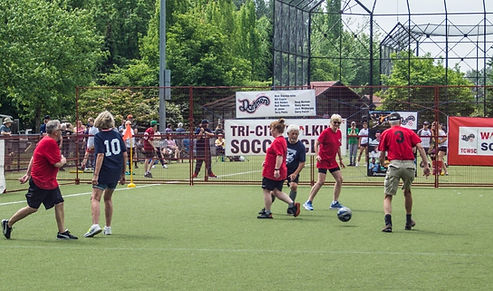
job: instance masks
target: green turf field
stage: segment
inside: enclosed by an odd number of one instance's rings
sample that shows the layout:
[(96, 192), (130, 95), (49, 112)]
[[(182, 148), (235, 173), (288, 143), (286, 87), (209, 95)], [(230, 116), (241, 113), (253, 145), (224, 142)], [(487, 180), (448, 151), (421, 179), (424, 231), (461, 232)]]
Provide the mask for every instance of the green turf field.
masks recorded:
[[(257, 211), (264, 206), (260, 186), (197, 185), (192, 187), (183, 185), (139, 185), (136, 189), (119, 188), (114, 197), (113, 236), (99, 235), (91, 240), (82, 236), (90, 226), (89, 185), (64, 186), (66, 224), (73, 233), (80, 236), (78, 241), (57, 241), (54, 212), (42, 210), (15, 224), (11, 241), (0, 237), (0, 252), (2, 260), (1, 290), (24, 290), (31, 288), (50, 290), (71, 288), (89, 290), (153, 289), (170, 290), (321, 290), (338, 289), (391, 290), (414, 289), (443, 290), (492, 290), (493, 254), (491, 224), (493, 213), (489, 207), (493, 201), (490, 189), (447, 189), (414, 188), (414, 218), (417, 224), (413, 231), (404, 231), (405, 218), (401, 193), (394, 200), (394, 233), (383, 233), (382, 187), (344, 187), (341, 196), (341, 202), (353, 209), (353, 219), (347, 223), (338, 222), (335, 212), (327, 209), (331, 198), (331, 187), (323, 188), (314, 202), (315, 212), (303, 210), (298, 218), (285, 216), (286, 204), (276, 200), (273, 208), (274, 220), (256, 220)], [(25, 205), (23, 193), (0, 195), (0, 218), (6, 218), (19, 208)], [(309, 187), (300, 187), (299, 201), (306, 199)]]

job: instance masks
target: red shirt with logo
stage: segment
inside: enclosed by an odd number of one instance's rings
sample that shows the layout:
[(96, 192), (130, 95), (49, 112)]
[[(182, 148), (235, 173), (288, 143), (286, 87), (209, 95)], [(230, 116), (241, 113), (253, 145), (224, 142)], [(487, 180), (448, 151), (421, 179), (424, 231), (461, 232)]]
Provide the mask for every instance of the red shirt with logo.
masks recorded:
[(147, 152), (149, 152), (154, 150), (154, 148), (151, 144), (154, 138), (154, 134), (155, 134), (153, 127), (149, 127), (145, 132), (143, 137), (144, 141), (143, 140), (144, 150)]
[(379, 151), (387, 151), (387, 158), (392, 161), (393, 160), (413, 160), (415, 159), (412, 148), (417, 144), (421, 142), (421, 140), (417, 134), (413, 131), (407, 128), (400, 126), (393, 126), (382, 133), (380, 141), (378, 148)]
[[(263, 169), (262, 176), (271, 180), (279, 181), (287, 179), (287, 168), (286, 164), (287, 148), (287, 143), (285, 137), (281, 136), (276, 137), (270, 146), (267, 150)], [(274, 168), (275, 170), (276, 159), (278, 155), (282, 156), (282, 163), (279, 169), (279, 177), (274, 177)]]
[(339, 167), (338, 163), (336, 161), (336, 155), (338, 152), (341, 145), (342, 135), (341, 131), (339, 129), (335, 132), (329, 127), (323, 131), (318, 138), (319, 145), (319, 149), (318, 153), (322, 160), (317, 161), (317, 168), (322, 169), (333, 169)]
[(56, 178), (58, 172), (58, 168), (53, 165), (61, 161), (61, 155), (59, 147), (57, 143), (54, 139), (49, 136), (44, 136), (41, 140), (37, 145), (34, 151), (33, 156), (33, 160), (31, 170), (31, 177), (34, 183), (40, 188), (46, 190), (52, 190), (57, 188), (58, 184)]

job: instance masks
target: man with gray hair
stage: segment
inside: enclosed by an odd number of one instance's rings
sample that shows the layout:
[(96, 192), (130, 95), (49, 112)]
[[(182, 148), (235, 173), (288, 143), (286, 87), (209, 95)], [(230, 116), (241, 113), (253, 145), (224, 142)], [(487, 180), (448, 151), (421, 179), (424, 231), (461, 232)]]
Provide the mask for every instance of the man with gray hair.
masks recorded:
[(411, 185), (414, 179), (416, 168), (414, 161), (414, 157), (413, 148), (416, 147), (419, 152), (424, 163), (423, 172), (425, 176), (430, 176), (430, 170), (425, 152), (421, 144), (421, 140), (415, 132), (407, 128), (401, 126), (401, 118), (399, 114), (394, 112), (387, 117), (391, 127), (382, 133), (378, 148), (380, 152), (380, 165), (384, 165), (386, 156), (390, 163), (387, 170), (384, 185), (385, 196), (384, 200), (385, 226), (382, 230), (384, 232), (392, 232), (391, 208), (392, 198), (396, 194), (400, 180), (402, 177), (405, 201), (406, 219), (405, 230), (410, 230), (416, 225), (412, 217), (412, 204)]
[(44, 204), (46, 211), (54, 206), (55, 210), (55, 216), (58, 228), (57, 239), (69, 240), (78, 238), (70, 234), (69, 230), (64, 228), (64, 201), (62, 197), (56, 177), (59, 169), (66, 163), (66, 158), (61, 153), (57, 143), (61, 138), (61, 126), (58, 120), (47, 121), (46, 130), (47, 135), (42, 138), (36, 147), (27, 169), (26, 174), (18, 180), (22, 184), (29, 181), (29, 188), (26, 197), (28, 206), (21, 208), (9, 219), (2, 220), (2, 228), (4, 236), (8, 239), (10, 239), (12, 227), (16, 222), (37, 211), (41, 204)]

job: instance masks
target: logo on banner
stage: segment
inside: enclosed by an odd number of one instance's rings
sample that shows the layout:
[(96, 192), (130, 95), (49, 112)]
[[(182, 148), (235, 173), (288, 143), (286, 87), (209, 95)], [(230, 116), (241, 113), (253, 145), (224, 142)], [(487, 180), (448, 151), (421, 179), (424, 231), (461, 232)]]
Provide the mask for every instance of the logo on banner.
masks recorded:
[(493, 155), (493, 144), (491, 141), (493, 138), (493, 132), (490, 132), (488, 128), (470, 127), (459, 127), (459, 155)]
[(239, 108), (240, 111), (250, 113), (255, 113), (258, 108), (262, 105), (266, 105), (266, 106), (270, 104), (270, 100), (267, 96), (263, 95), (260, 95), (257, 99), (253, 100), (251, 104), (248, 99), (237, 100), (242, 104)]

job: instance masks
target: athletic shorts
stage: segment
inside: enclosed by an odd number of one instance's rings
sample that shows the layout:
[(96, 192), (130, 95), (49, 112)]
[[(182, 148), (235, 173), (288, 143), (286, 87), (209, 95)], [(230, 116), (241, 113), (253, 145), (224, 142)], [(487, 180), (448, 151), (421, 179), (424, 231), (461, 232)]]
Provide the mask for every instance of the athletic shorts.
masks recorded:
[(97, 185), (93, 185), (93, 188), (96, 188), (102, 190), (108, 189), (113, 190), (115, 189), (118, 183), (118, 181), (117, 181), (113, 183), (102, 184), (104, 183), (98, 183)]
[(277, 181), (273, 180), (263, 177), (262, 184), (262, 189), (266, 189), (267, 190), (272, 191), (275, 189), (279, 189), (277, 190), (282, 191), (284, 180)]
[(149, 150), (151, 151), (146, 151), (144, 152), (146, 160), (147, 159), (153, 159), (156, 155), (155, 156), (155, 151), (153, 150)]
[(447, 147), (443, 146), (442, 146), (438, 148), (438, 150), (445, 153), (446, 155), (447, 151)]
[(403, 181), (403, 190), (411, 190), (411, 185), (415, 177), (416, 166), (412, 160), (392, 160), (388, 166), (384, 183), (384, 189), (386, 195), (395, 195), (397, 192), (400, 180), (401, 178)]
[(334, 171), (338, 171), (341, 169), (338, 167), (329, 169), (319, 168), (318, 171), (320, 173), (327, 174), (327, 170), (331, 173), (336, 172)]
[(291, 180), (290, 177), (289, 173), (287, 179), (286, 183), (287, 181), (287, 186), (289, 187), (291, 182), (293, 182), (297, 184), (299, 183), (299, 174), (294, 178), (296, 179)]
[(360, 147), (368, 147), (368, 144), (360, 144)]
[(33, 181), (31, 178), (29, 181), (29, 187), (28, 191), (25, 195), (28, 204), (30, 208), (38, 209), (42, 203), (47, 211), (55, 205), (64, 202), (59, 187), (51, 190), (47, 190), (39, 188)]

